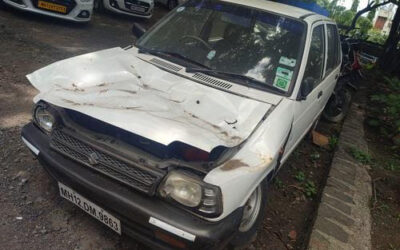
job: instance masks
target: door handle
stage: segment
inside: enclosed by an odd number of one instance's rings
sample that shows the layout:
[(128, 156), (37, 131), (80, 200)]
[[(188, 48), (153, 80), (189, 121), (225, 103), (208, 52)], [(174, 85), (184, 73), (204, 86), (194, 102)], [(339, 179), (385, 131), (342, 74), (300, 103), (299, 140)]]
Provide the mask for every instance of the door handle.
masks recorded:
[(323, 95), (323, 91), (320, 91), (318, 94), (318, 99)]

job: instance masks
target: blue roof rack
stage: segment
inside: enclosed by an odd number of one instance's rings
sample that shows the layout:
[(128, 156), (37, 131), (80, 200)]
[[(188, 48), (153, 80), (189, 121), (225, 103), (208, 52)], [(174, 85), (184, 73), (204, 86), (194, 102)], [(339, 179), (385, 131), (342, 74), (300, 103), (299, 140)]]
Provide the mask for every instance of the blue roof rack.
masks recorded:
[(317, 4), (315, 3), (307, 3), (299, 1), (293, 0), (278, 0), (275, 2), (277, 2), (293, 6), (308, 10), (324, 16), (329, 16), (329, 12), (328, 11)]

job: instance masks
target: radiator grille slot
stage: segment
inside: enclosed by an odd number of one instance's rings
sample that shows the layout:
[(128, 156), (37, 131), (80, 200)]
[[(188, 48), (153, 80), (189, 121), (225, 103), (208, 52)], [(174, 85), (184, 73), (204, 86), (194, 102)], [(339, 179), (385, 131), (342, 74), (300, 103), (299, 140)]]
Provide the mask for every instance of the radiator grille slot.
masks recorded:
[(232, 85), (226, 82), (213, 78), (201, 73), (197, 73), (192, 76), (192, 77), (205, 83), (211, 85), (213, 85), (220, 88), (229, 89), (233, 86)]
[(153, 58), (149, 61), (152, 62), (154, 64), (170, 70), (177, 72), (181, 70), (183, 68), (178, 66), (177, 66), (164, 61), (160, 60), (156, 58)]
[(154, 194), (156, 188), (162, 177), (142, 168), (121, 160), (115, 157), (73, 137), (59, 130), (54, 130), (51, 136), (51, 148), (65, 156), (107, 176), (127, 185), (150, 195)]

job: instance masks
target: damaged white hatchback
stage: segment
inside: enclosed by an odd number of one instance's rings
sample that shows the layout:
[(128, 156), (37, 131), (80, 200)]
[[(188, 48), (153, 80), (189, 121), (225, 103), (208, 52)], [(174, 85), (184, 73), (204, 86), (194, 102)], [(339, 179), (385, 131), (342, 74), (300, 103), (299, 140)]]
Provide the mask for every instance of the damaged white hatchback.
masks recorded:
[(54, 63), (27, 76), (30, 81), (40, 92), (34, 100), (33, 122), (26, 125), (21, 132), (23, 140), (58, 184), (61, 196), (69, 200), (118, 233), (126, 233), (157, 249), (171, 248), (208, 249), (220, 248), (226, 245), (241, 246), (252, 240), (266, 213), (267, 185), (297, 145), (317, 121), (334, 88), (340, 70), (341, 54), (338, 32), (335, 24), (327, 18), (308, 11), (264, 0), (238, 1), (191, 0), (172, 11), (146, 33), (136, 24), (133, 31), (140, 38), (135, 45), (125, 49), (115, 48), (79, 56)]

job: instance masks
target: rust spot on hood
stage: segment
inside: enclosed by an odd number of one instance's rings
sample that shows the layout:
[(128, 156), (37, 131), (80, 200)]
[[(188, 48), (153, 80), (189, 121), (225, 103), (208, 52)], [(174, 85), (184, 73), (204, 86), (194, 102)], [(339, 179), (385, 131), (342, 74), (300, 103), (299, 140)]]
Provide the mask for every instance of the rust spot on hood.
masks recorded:
[(221, 168), (221, 170), (226, 171), (234, 170), (241, 167), (249, 167), (249, 165), (245, 163), (240, 160), (236, 159), (226, 162)]

